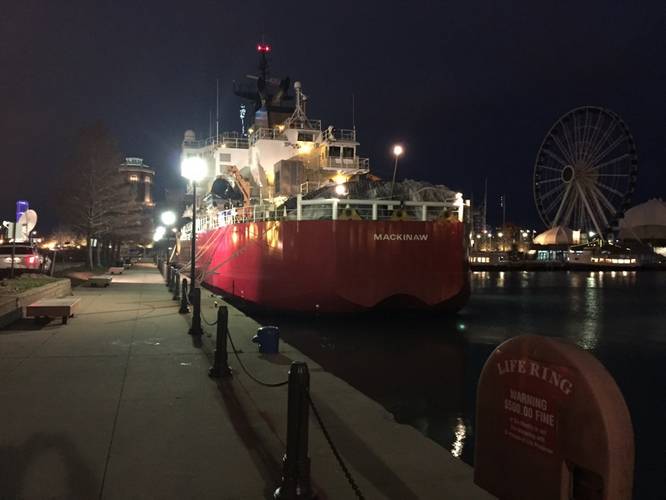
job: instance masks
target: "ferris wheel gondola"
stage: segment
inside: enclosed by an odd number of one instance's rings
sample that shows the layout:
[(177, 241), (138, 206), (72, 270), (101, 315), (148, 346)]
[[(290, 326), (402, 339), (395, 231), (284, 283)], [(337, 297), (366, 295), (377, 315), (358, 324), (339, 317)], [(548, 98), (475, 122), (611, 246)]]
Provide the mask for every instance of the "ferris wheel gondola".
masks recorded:
[(603, 237), (613, 230), (617, 222), (629, 205), (635, 186), (638, 169), (636, 146), (626, 124), (612, 111), (598, 107), (587, 106), (574, 109), (562, 116), (549, 130), (539, 149), (534, 167), (533, 184), (535, 202), (541, 218), (546, 226), (553, 227), (560, 225), (587, 232), (592, 230)]

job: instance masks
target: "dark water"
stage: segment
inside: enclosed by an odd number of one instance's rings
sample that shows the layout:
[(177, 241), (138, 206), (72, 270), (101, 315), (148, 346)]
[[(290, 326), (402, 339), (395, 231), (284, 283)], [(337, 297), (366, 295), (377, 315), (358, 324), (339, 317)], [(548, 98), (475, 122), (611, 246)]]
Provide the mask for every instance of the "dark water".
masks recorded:
[(623, 393), (632, 416), (636, 443), (635, 499), (664, 498), (666, 462), (666, 412), (663, 400), (666, 396), (666, 272), (518, 272), (477, 272), (472, 275), (473, 293), (468, 306), (456, 317), (447, 319), (424, 317), (371, 317), (339, 319), (306, 319), (270, 318), (280, 325), (282, 336), (327, 369), (386, 407), (398, 421), (413, 426), (466, 462), (473, 464), (475, 396), (477, 381), (484, 362), (495, 347), (508, 338), (527, 333), (570, 339), (596, 356), (612, 374)]

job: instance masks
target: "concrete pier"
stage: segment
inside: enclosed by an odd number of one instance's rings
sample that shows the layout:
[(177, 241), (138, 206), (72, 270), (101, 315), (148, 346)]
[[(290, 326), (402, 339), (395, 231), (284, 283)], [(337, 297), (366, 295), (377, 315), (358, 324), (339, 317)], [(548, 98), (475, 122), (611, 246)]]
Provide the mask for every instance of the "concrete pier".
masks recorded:
[[(43, 326), (22, 320), (0, 331), (0, 492), (0, 497), (108, 499), (143, 498), (249, 499), (270, 498), (279, 482), (287, 419), (287, 387), (271, 388), (259, 385), (244, 373), (232, 352), (228, 359), (234, 375), (219, 382), (207, 378), (216, 327), (204, 324), (203, 346), (187, 334), (191, 315), (181, 315), (154, 266), (140, 265), (115, 278), (112, 287), (104, 289), (78, 287), (73, 291), (81, 300), (80, 310), (65, 326), (55, 322)], [(409, 426), (397, 424), (386, 410), (284, 342), (278, 355), (260, 355), (251, 340), (259, 324), (230, 306), (228, 327), (244, 364), (254, 376), (267, 382), (285, 381), (291, 360), (308, 362), (311, 376), (311, 395), (343, 459), (367, 499), (477, 499), (493, 498), (472, 483), (472, 469)], [(310, 450), (313, 486), (321, 499), (342, 499), (355, 497), (315, 420), (310, 418)], [(210, 323), (216, 318), (215, 299), (203, 291), (202, 316)]]

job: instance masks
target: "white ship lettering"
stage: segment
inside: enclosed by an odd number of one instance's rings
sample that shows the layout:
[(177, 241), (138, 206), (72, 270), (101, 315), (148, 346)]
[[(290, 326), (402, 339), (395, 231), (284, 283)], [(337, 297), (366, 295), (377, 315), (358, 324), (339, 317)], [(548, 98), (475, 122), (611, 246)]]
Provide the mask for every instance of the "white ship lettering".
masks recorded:
[(374, 241), (427, 241), (429, 235), (427, 234), (396, 233), (374, 233)]

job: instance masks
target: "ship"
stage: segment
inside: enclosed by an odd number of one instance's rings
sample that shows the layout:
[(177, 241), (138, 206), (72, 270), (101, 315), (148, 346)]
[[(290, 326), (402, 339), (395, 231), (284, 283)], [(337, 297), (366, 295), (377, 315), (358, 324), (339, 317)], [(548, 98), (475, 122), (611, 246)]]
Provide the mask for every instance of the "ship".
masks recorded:
[[(234, 85), (234, 94), (241, 99), (241, 131), (216, 133), (210, 138), (198, 141), (193, 130), (186, 131), (182, 145), (182, 161), (193, 156), (205, 159), (210, 174), (196, 186), (201, 196), (196, 198), (196, 276), (204, 286), (248, 306), (270, 311), (317, 313), (346, 313), (382, 309), (454, 312), (465, 306), (470, 290), (465, 226), (469, 203), (462, 194), (445, 186), (415, 181), (387, 182), (371, 173), (369, 159), (360, 157), (356, 128), (340, 129), (307, 117), (307, 97), (300, 82), (270, 76), (267, 56), (271, 46), (257, 45), (260, 61), (258, 75), (247, 75), (251, 82)], [(177, 254), (186, 271), (191, 258), (192, 222), (181, 228)], [(192, 204), (185, 209), (184, 217), (192, 217)], [(245, 113), (253, 119), (245, 128)]]

